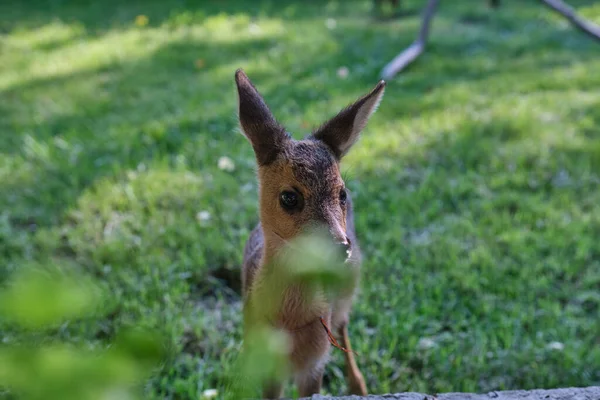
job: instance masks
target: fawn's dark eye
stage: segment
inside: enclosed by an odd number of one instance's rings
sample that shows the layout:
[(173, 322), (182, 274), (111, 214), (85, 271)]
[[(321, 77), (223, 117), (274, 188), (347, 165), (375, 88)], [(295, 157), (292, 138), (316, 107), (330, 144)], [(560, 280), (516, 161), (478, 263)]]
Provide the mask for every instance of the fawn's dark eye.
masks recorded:
[(301, 208), (301, 196), (297, 193), (293, 191), (284, 191), (280, 193), (279, 201), (281, 206), (286, 210), (291, 211)]
[(341, 189), (339, 196), (340, 203), (345, 206), (347, 198), (347, 193), (345, 189)]

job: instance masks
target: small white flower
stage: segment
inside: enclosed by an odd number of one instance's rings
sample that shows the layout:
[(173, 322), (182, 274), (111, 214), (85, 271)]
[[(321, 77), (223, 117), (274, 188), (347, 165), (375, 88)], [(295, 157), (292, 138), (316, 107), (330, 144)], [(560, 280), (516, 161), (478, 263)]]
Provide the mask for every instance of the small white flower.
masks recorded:
[(328, 18), (325, 23), (326, 27), (331, 30), (335, 29), (337, 25), (337, 24), (336, 20), (332, 18)]
[(563, 343), (556, 341), (552, 342), (547, 345), (547, 349), (560, 351), (564, 350), (564, 346), (565, 347)]
[(364, 328), (364, 333), (368, 336), (372, 336), (376, 334), (377, 332), (378, 331), (374, 328), (372, 328), (366, 327), (368, 328)]
[(249, 32), (250, 33), (254, 35), (259, 34), (260, 34), (262, 30), (260, 26), (259, 25), (255, 23), (251, 23), (248, 28)]
[(235, 165), (232, 159), (228, 157), (224, 156), (219, 158), (218, 163), (218, 168), (225, 171), (231, 172), (235, 170)]
[(433, 339), (429, 338), (421, 338), (418, 343), (418, 345), (417, 345), (420, 350), (425, 350), (430, 349), (437, 346), (436, 342)]
[(569, 186), (571, 182), (571, 178), (569, 174), (566, 170), (560, 170), (558, 173), (552, 180), (553, 185), (560, 188)]
[(178, 166), (185, 166), (186, 162), (186, 158), (184, 155), (180, 154), (178, 156), (177, 154), (175, 161)]
[(349, 73), (349, 69), (346, 67), (340, 67), (337, 71), (337, 73), (338, 77), (344, 79), (348, 77)]
[(201, 222), (206, 222), (210, 220), (211, 219), (211, 215), (208, 211), (204, 210), (197, 213), (196, 216), (197, 220)]
[(217, 389), (207, 389), (202, 392), (201, 400), (208, 400), (213, 399), (217, 397), (218, 393)]

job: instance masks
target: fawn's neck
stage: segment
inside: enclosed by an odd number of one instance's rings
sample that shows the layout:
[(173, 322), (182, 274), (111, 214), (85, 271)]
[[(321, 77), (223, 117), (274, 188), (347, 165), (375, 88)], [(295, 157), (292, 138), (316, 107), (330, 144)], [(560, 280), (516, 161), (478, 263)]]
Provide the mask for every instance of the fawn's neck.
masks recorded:
[(267, 232), (263, 232), (264, 244), (263, 256), (253, 292), (253, 296), (258, 313), (257, 317), (284, 328), (292, 330), (318, 320), (320, 316), (328, 315), (332, 308), (326, 299), (323, 292), (304, 283), (298, 282), (289, 276), (289, 267), (277, 262), (277, 253), (282, 247), (284, 243), (280, 238)]

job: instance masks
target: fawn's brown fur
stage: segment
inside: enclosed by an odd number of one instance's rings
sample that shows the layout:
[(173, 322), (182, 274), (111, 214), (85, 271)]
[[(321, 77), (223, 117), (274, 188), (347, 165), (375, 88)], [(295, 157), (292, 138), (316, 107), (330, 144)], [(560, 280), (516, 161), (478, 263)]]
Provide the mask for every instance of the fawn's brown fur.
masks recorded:
[[(284, 289), (273, 317), (262, 315), (263, 321), (285, 331), (291, 338), (289, 361), (301, 396), (309, 396), (320, 392), (324, 368), (329, 356), (330, 344), (327, 334), (320, 322), (321, 315), (334, 333), (340, 337), (342, 346), (351, 351), (347, 328), (351, 306), (355, 290), (358, 285), (361, 256), (354, 230), (352, 203), (340, 175), (339, 162), (355, 142), (370, 116), (376, 109), (384, 93), (385, 82), (381, 81), (370, 93), (360, 98), (303, 140), (295, 141), (275, 119), (259, 93), (243, 71), (238, 69), (236, 76), (239, 104), (239, 119), (242, 131), (253, 147), (258, 165), (260, 223), (252, 232), (245, 246), (242, 276), (246, 332), (258, 317), (253, 313), (253, 319), (248, 318), (248, 304), (260, 290), (266, 290), (265, 277), (278, 267), (273, 262), (278, 251), (285, 243), (309, 228), (318, 225), (325, 226), (331, 234), (333, 241), (347, 252), (348, 273), (354, 278), (352, 287), (331, 300), (320, 297), (306, 297), (302, 285), (292, 285)], [(346, 352), (348, 384), (352, 393), (366, 395), (366, 384), (351, 352)], [(282, 395), (283, 382), (273, 382), (263, 387), (263, 397), (278, 398)]]

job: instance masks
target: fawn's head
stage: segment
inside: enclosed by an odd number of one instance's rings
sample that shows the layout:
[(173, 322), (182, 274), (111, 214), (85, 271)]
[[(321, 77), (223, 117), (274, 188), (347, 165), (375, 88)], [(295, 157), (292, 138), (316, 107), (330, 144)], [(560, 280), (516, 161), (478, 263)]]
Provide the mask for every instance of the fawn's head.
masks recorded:
[(309, 229), (324, 226), (330, 232), (335, 243), (340, 244), (349, 253), (351, 243), (346, 234), (346, 218), (349, 200), (339, 167), (340, 160), (357, 140), (368, 119), (376, 109), (384, 93), (385, 82), (380, 81), (372, 91), (347, 107), (304, 139), (299, 141), (292, 139), (283, 126), (276, 121), (262, 97), (243, 71), (239, 70), (235, 74), (239, 100), (239, 120), (243, 132), (252, 145), (257, 160), (260, 192), (260, 216), (265, 238), (277, 242), (284, 242)]

